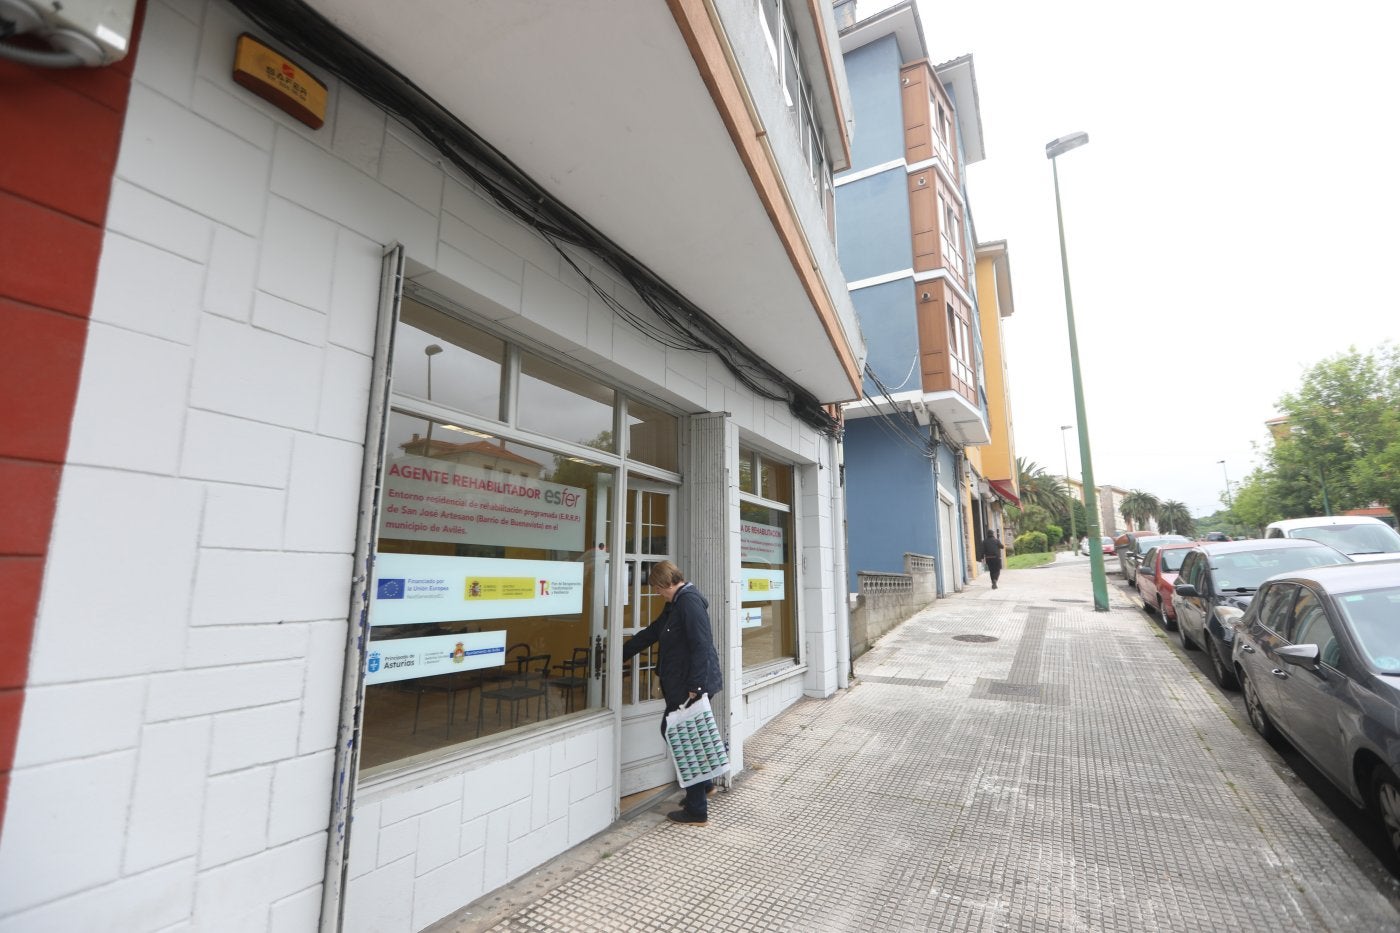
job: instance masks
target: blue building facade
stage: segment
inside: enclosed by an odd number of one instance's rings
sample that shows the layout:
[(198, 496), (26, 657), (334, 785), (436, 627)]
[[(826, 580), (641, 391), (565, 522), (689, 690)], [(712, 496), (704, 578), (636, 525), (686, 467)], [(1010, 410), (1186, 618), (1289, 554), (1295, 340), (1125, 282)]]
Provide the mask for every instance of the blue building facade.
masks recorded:
[(911, 0), (843, 28), (842, 48), (855, 119), (851, 169), (836, 178), (837, 234), (841, 261), (868, 350), (864, 400), (846, 407), (845, 466), (849, 584), (855, 591), (858, 571), (903, 572), (905, 553), (935, 555), (940, 596), (962, 589), (975, 551), (965, 447), (988, 442), (988, 419), (971, 263), (974, 247), (963, 182), (968, 131), (974, 131), (976, 155), (982, 151), (973, 85), (963, 88), (970, 113), (954, 105), (955, 88), (929, 63), (917, 10)]

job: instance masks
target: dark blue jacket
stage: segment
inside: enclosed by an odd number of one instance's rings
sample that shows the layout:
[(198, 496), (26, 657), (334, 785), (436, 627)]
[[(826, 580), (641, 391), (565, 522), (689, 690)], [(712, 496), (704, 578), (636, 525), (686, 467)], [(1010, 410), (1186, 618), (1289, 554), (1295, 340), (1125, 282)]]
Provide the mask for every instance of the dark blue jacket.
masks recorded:
[(685, 706), (690, 691), (703, 692), (715, 697), (723, 687), (721, 669), (714, 644), (707, 610), (708, 602), (693, 584), (687, 582), (666, 605), (655, 621), (627, 641), (622, 649), (624, 662), (655, 643), (661, 645), (657, 672), (667, 707), (673, 709)]

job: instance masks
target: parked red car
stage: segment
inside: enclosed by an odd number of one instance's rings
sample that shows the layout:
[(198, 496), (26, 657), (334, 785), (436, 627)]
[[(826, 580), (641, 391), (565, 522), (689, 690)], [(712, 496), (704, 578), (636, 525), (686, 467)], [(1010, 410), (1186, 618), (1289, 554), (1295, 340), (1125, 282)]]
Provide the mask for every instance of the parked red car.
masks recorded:
[(1175, 580), (1188, 552), (1197, 542), (1154, 546), (1145, 553), (1134, 582), (1148, 612), (1159, 612), (1166, 628), (1173, 629), (1176, 623), (1172, 602)]
[[(1113, 556), (1115, 553), (1115, 546), (1114, 539), (1109, 536), (1101, 536), (1101, 551), (1104, 556)], [(1079, 548), (1079, 553), (1084, 556), (1090, 556), (1090, 540), (1086, 535), (1081, 541)]]

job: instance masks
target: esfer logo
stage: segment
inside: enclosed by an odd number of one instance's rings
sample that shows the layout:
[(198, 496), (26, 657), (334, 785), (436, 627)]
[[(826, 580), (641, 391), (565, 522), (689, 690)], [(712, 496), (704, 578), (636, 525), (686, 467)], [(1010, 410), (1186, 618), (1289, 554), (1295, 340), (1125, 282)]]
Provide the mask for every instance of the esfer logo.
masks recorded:
[(383, 578), (378, 581), (376, 593), (378, 599), (403, 599), (405, 593), (404, 578)]

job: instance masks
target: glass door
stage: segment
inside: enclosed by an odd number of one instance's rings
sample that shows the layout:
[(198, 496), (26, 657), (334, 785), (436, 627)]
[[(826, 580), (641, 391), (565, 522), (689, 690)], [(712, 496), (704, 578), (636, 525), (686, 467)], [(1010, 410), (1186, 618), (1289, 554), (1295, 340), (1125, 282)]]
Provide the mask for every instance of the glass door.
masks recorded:
[[(665, 601), (645, 586), (646, 577), (653, 563), (674, 558), (676, 531), (675, 488), (633, 480), (629, 485), (626, 502), (624, 538), (625, 598), (621, 620), (624, 641), (647, 627), (661, 612)], [(630, 659), (623, 668), (622, 701), (621, 797), (670, 783), (675, 772), (659, 729), (665, 705), (656, 671), (660, 648), (654, 645)]]

